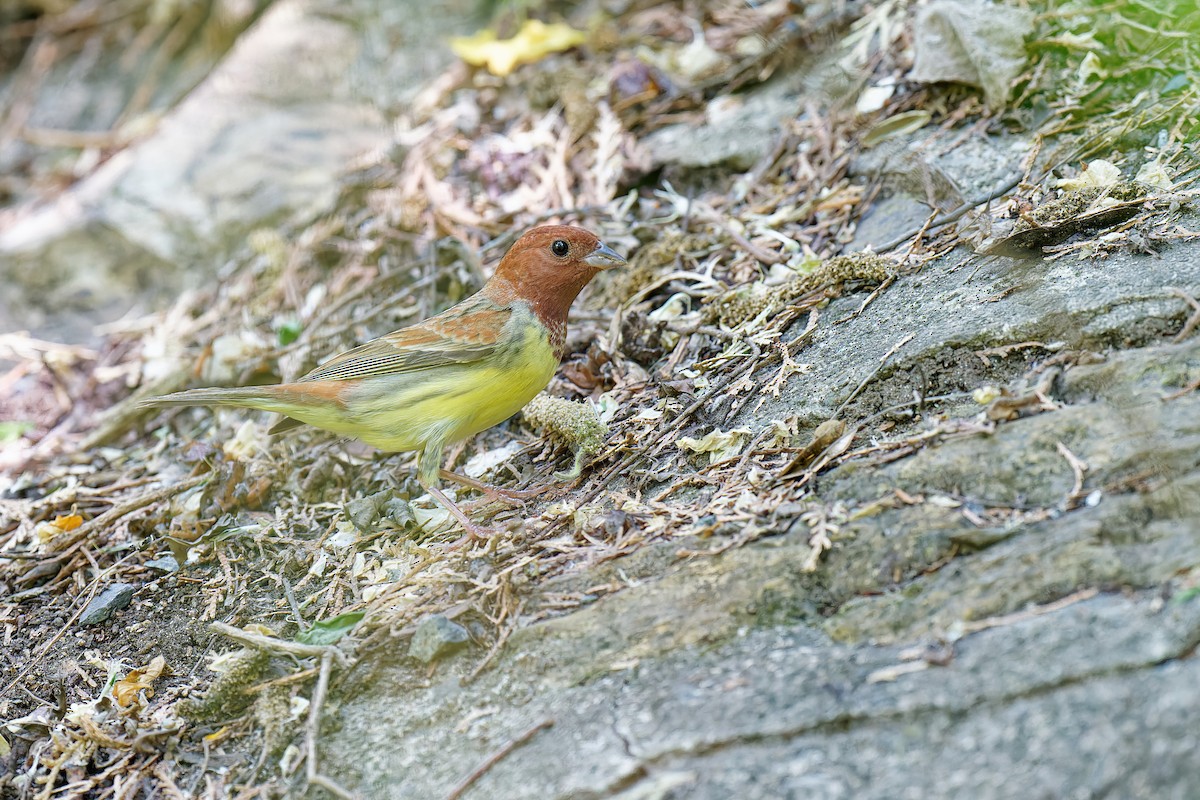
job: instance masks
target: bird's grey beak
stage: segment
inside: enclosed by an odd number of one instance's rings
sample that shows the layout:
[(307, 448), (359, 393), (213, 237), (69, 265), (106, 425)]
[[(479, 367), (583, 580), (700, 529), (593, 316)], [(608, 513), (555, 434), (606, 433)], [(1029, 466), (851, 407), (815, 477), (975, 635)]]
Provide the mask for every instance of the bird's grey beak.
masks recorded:
[(625, 259), (613, 250), (601, 242), (594, 251), (583, 259), (583, 262), (595, 268), (603, 270), (627, 264)]

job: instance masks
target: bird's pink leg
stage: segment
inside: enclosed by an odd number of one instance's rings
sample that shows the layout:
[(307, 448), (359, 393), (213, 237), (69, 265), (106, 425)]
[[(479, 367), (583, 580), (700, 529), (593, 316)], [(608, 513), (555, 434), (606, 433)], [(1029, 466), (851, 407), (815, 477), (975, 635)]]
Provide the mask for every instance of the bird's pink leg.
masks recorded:
[(472, 521), (463, 509), (437, 487), (439, 471), (446, 475), (446, 471), (441, 469), (444, 447), (443, 443), (435, 441), (427, 444), (419, 457), (417, 477), (420, 484), (435, 500), (455, 518), (467, 533), (449, 547), (454, 549), (469, 541), (487, 541), (498, 535), (498, 531), (478, 524)]
[(507, 489), (494, 486), (448, 470), (442, 469), (440, 473), (441, 478), (475, 490), (481, 492), (491, 500), (515, 504), (537, 497), (552, 488), (549, 484), (534, 489), (520, 490)]
[(466, 532), (464, 536), (449, 546), (451, 550), (458, 547), (469, 541), (487, 541), (497, 534), (496, 530), (478, 524), (472, 521), (461, 508), (437, 487), (422, 480), (421, 484), (426, 491), (456, 519)]

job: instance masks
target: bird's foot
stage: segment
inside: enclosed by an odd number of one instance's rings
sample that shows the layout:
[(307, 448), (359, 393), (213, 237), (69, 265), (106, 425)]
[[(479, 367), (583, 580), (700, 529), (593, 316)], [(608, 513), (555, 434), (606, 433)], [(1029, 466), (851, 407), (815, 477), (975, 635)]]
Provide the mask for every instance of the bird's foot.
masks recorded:
[(455, 549), (472, 542), (485, 542), (492, 541), (499, 536), (499, 531), (479, 524), (472, 521), (462, 508), (438, 488), (430, 483), (423, 482), (422, 486), (461, 525), (465, 532), (464, 536), (450, 545), (448, 549)]
[(499, 502), (511, 505), (519, 505), (544, 493), (553, 487), (549, 485), (523, 490), (509, 489), (492, 485), (443, 469), (440, 474), (443, 479), (451, 481), (480, 492), (485, 496), (485, 504), (489, 502)]
[(500, 531), (489, 527), (473, 523), (463, 524), (465, 531), (464, 535), (452, 543), (447, 546), (447, 550), (454, 550), (467, 545), (482, 542), (492, 542), (500, 535)]

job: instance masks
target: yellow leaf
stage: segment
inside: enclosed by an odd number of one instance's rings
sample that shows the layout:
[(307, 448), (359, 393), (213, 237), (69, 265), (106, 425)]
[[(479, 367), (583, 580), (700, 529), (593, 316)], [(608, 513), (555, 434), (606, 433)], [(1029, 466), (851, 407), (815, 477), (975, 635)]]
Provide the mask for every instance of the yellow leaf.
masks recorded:
[(50, 523), (66, 532), (73, 530), (81, 525), (83, 521), (82, 515), (72, 513), (68, 515), (61, 515)]
[(156, 656), (147, 667), (131, 670), (121, 679), (114, 684), (112, 691), (112, 697), (117, 704), (122, 707), (129, 707), (139, 702), (139, 693), (144, 690), (147, 699), (153, 696), (152, 681), (160, 677), (166, 667), (165, 660), (162, 656)]
[(502, 77), (508, 76), (518, 65), (537, 62), (549, 54), (564, 51), (583, 43), (586, 37), (583, 33), (561, 23), (556, 23), (548, 25), (537, 20), (527, 20), (515, 37), (503, 40), (497, 39), (494, 30), (484, 29), (469, 37), (456, 37), (451, 40), (450, 45), (453, 52), (469, 64), (486, 67), (492, 74)]
[(203, 741), (212, 744), (226, 738), (230, 731), (229, 726), (225, 726), (215, 731), (208, 734), (203, 737)]
[(39, 523), (35, 528), (35, 534), (39, 543), (45, 544), (55, 539), (62, 534), (78, 528), (83, 522), (82, 516), (73, 513), (65, 515), (61, 515), (51, 521)]
[[(112, 696), (117, 705), (123, 708), (131, 707), (139, 701), (139, 692), (145, 690), (147, 699), (153, 696), (153, 689), (150, 683), (127, 679), (118, 680), (113, 686)], [(134, 670), (129, 674), (132, 675), (138, 671)]]

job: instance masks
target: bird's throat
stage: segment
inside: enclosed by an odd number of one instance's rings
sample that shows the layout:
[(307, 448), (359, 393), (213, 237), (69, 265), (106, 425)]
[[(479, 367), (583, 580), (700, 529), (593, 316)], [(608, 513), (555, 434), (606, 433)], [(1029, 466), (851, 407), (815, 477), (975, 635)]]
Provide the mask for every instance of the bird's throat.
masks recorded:
[(547, 330), (551, 347), (560, 360), (565, 354), (566, 326), (570, 307), (584, 286), (588, 283), (595, 273), (582, 272), (568, 277), (556, 275), (554, 280), (536, 281), (524, 281), (519, 287), (504, 278), (494, 277), (484, 289), (490, 298), (499, 305), (508, 306), (516, 302), (525, 302), (537, 319)]

